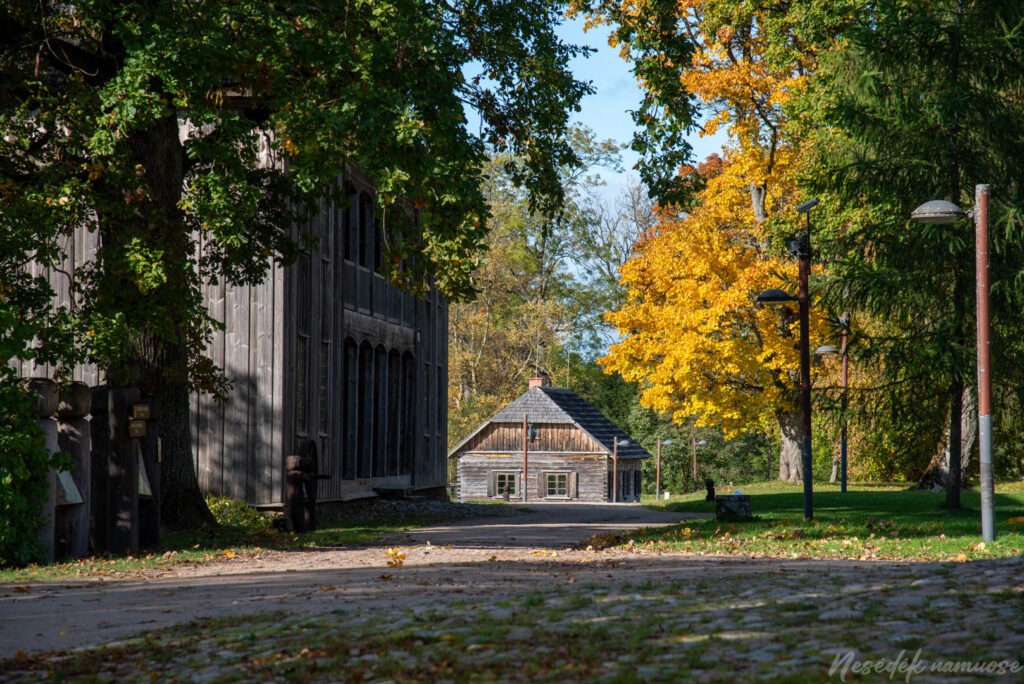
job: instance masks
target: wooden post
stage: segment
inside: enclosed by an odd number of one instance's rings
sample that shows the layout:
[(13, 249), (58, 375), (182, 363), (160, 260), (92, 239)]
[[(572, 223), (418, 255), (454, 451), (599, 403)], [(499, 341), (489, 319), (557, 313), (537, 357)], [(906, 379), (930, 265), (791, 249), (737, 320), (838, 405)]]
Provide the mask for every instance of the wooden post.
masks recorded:
[(522, 430), (523, 448), (522, 500), (526, 504), (528, 495), (528, 484), (527, 480), (528, 468), (528, 416), (524, 414)]
[(696, 447), (696, 440), (692, 427), (691, 429), (691, 435), (692, 465), (692, 479), (694, 491), (698, 491), (698, 471)]
[(619, 437), (616, 435), (613, 447), (613, 462), (612, 485), (613, 491), (612, 502), (617, 504), (618, 498), (618, 490), (617, 483), (618, 479), (617, 458), (618, 445)]
[(660, 488), (660, 476), (661, 454), (661, 450), (662, 444), (660, 436), (657, 441), (656, 471), (656, 501), (660, 501), (661, 497)]

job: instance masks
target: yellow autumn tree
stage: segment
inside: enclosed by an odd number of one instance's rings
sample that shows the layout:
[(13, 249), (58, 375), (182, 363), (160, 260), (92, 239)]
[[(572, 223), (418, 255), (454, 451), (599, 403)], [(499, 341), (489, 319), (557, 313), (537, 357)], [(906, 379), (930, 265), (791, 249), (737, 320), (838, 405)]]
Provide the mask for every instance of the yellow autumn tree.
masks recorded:
[[(641, 384), (643, 405), (670, 414), (677, 423), (694, 420), (701, 425), (719, 425), (727, 435), (778, 428), (781, 436), (780, 479), (801, 479), (798, 401), (798, 325), (796, 308), (758, 307), (753, 298), (766, 288), (794, 289), (796, 263), (779, 248), (781, 235), (796, 233), (795, 149), (787, 136), (783, 106), (803, 85), (813, 51), (792, 50), (780, 56), (778, 35), (789, 30), (785, 17), (767, 16), (747, 3), (717, 0), (680, 0), (676, 24), (693, 46), (687, 63), (674, 62), (680, 51), (666, 43), (661, 62), (657, 61), (657, 33), (642, 30), (665, 5), (651, 0), (625, 0), (612, 8), (591, 6), (592, 17), (635, 25), (615, 34), (627, 59), (634, 57), (629, 36), (643, 36), (645, 68), (637, 71), (643, 87), (665, 90), (667, 81), (697, 98), (708, 116), (703, 129), (708, 134), (726, 125), (732, 140), (719, 164), (707, 165), (694, 176), (703, 187), (685, 211), (663, 207), (660, 224), (638, 246), (638, 255), (622, 268), (622, 280), (629, 292), (627, 304), (609, 316), (624, 338), (601, 360), (606, 370)], [(812, 339), (820, 337), (821, 321), (811, 318)]]

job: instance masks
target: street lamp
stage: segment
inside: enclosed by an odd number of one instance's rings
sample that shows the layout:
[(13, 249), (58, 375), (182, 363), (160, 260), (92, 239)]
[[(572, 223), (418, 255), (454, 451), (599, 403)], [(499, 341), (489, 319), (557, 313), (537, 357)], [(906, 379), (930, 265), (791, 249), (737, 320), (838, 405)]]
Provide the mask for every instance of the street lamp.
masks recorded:
[(758, 303), (779, 304), (795, 300), (799, 302), (800, 348), (801, 420), (802, 434), (802, 461), (805, 519), (813, 519), (812, 439), (811, 426), (811, 392), (810, 369), (809, 328), (809, 279), (811, 252), (811, 222), (810, 211), (819, 204), (819, 199), (813, 198), (798, 205), (795, 210), (806, 215), (806, 230), (802, 238), (790, 243), (790, 250), (799, 260), (799, 286), (797, 298), (777, 289), (767, 290), (755, 297)]
[(847, 489), (847, 420), (848, 398), (848, 348), (849, 314), (844, 314), (837, 319), (841, 329), (841, 346), (838, 351), (833, 345), (826, 345), (819, 347), (815, 350), (816, 355), (824, 355), (841, 354), (842, 363), (841, 380), (842, 384), (841, 407), (842, 417), (840, 451), (840, 476), (841, 492), (845, 493)]
[(943, 200), (932, 200), (921, 205), (912, 213), (911, 218), (922, 223), (947, 225), (973, 215), (975, 225), (977, 350), (979, 457), (981, 487), (981, 516), (983, 541), (992, 542), (995, 537), (993, 464), (992, 457), (992, 422), (989, 335), (988, 223), (990, 186), (986, 184), (977, 184), (975, 188), (975, 209), (973, 213), (965, 211), (951, 202)]
[(695, 437), (691, 429), (692, 466), (692, 479), (694, 490), (695, 491), (699, 490), (698, 481), (697, 447), (698, 446), (702, 446), (707, 444), (707, 441), (703, 439), (695, 441)]
[(674, 440), (670, 439), (663, 440), (659, 437), (657, 441), (656, 475), (656, 501), (660, 501), (661, 497), (660, 482), (661, 458), (661, 449), (662, 445), (672, 445)]

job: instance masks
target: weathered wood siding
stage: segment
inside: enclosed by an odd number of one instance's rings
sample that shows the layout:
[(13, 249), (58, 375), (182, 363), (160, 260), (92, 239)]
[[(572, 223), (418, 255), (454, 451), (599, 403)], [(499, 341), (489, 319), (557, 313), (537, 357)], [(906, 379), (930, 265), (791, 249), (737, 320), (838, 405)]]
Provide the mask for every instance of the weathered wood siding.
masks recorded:
[[(607, 456), (603, 454), (562, 454), (530, 452), (528, 456), (527, 501), (551, 500), (546, 495), (546, 473), (570, 473), (568, 497), (555, 497), (559, 500), (569, 500), (589, 502), (608, 502), (610, 469)], [(515, 472), (517, 484), (521, 482), (522, 464), (522, 454), (476, 452), (462, 455), (458, 461), (458, 472), (460, 487), (460, 497), (464, 500), (476, 500), (502, 497), (495, 487), (493, 477), (495, 472)], [(521, 488), (511, 499), (522, 501)]]
[[(550, 452), (595, 452), (606, 453), (608, 449), (591, 438), (577, 426), (571, 423), (531, 424), (536, 430), (536, 438), (529, 440), (529, 451)], [(523, 429), (521, 423), (491, 423), (486, 426), (459, 449), (461, 453), (481, 451), (522, 451)]]
[[(206, 352), (233, 384), (226, 404), (205, 396), (192, 396), (192, 448), (201, 489), (208, 494), (224, 494), (255, 505), (273, 505), (283, 502), (284, 455), (299, 452), (309, 440), (317, 446), (320, 471), (331, 476), (319, 483), (321, 500), (343, 500), (373, 494), (374, 487), (391, 486), (431, 489), (446, 486), (448, 313), (446, 300), (435, 290), (420, 300), (392, 286), (382, 273), (384, 225), (374, 214), (372, 187), (351, 170), (342, 181), (351, 201), (346, 208), (325, 203), (307, 225), (293, 228), (294, 237), (311, 236), (313, 245), (289, 268), (269, 263), (268, 278), (260, 285), (240, 286), (206, 283), (203, 292), (209, 314), (225, 326), (214, 333)], [(56, 291), (55, 306), (70, 303), (68, 279), (81, 264), (96, 257), (97, 236), (80, 229), (69, 240), (63, 271), (44, 272)], [(24, 377), (51, 376), (55, 369), (13, 359), (11, 363)], [(94, 386), (103, 380), (95, 366), (76, 366), (73, 377)], [(263, 148), (263, 164), (275, 164), (267, 147)], [(205, 248), (197, 236), (197, 250)]]
[[(546, 498), (541, 491), (543, 472), (575, 472), (575, 494), (569, 499), (593, 502), (613, 501), (612, 482), (612, 458), (607, 449), (574, 424), (552, 424), (534, 424), (536, 434), (534, 439), (528, 439), (528, 500), (542, 500)], [(490, 423), (463, 445), (453, 457), (457, 459), (457, 472), (461, 498), (465, 500), (493, 498), (500, 498), (501, 494), (494, 486), (494, 472), (522, 472), (523, 429), (521, 423)], [(642, 459), (618, 459), (618, 502), (639, 501)], [(521, 500), (521, 494), (517, 494), (514, 499)]]
[(233, 386), (226, 403), (218, 403), (210, 395), (194, 394), (192, 398), (192, 431), (193, 449), (200, 486), (205, 494), (223, 494), (254, 505), (270, 505), (282, 502), (283, 463), (284, 365), (282, 359), (285, 325), (285, 269), (268, 262), (269, 274), (264, 282), (254, 286), (206, 285), (204, 294), (210, 316), (224, 324), (224, 329), (215, 332), (206, 352), (224, 371)]
[[(90, 232), (84, 229), (78, 229), (66, 238), (63, 260), (59, 268), (47, 268), (35, 262), (30, 263), (27, 267), (31, 275), (45, 277), (54, 291), (52, 303), (55, 310), (61, 308), (68, 309), (81, 305), (80, 301), (72, 301), (72, 284), (82, 266), (94, 259), (100, 244), (99, 232)], [(31, 360), (12, 359), (7, 362), (22, 377), (53, 377), (58, 369), (50, 364), (38, 364)], [(102, 373), (94, 364), (79, 364), (72, 369), (72, 380), (80, 381), (92, 386), (100, 384), (105, 380)]]
[[(229, 495), (256, 504), (280, 503), (284, 455), (302, 452), (309, 441), (316, 445), (320, 472), (331, 476), (318, 484), (321, 501), (347, 500), (373, 494), (376, 488), (389, 486), (428, 489), (446, 485), (447, 305), (436, 291), (419, 300), (389, 284), (380, 272), (384, 234), (373, 210), (372, 188), (354, 173), (343, 181), (351, 199), (348, 208), (324, 203), (309, 223), (294, 230), (293, 237), (312, 244), (291, 267), (273, 269), (273, 278), (259, 288), (210, 287), (206, 294), (211, 316), (224, 323), (225, 329), (214, 338), (209, 355), (226, 369), (234, 385), (230, 403), (223, 407), (203, 397), (196, 400), (197, 463), (204, 491)], [(265, 394), (264, 382), (251, 369), (261, 368), (277, 393), (263, 415), (252, 416), (263, 404), (252, 400)], [(238, 306), (246, 297), (235, 290), (273, 287), (272, 292), (258, 292), (256, 314)], [(270, 369), (261, 367), (260, 332), (274, 343)], [(260, 310), (275, 311), (274, 319), (255, 326), (252, 319)], [(256, 473), (258, 488), (242, 487), (240, 477)], [(250, 443), (270, 445), (271, 449), (252, 450)]]

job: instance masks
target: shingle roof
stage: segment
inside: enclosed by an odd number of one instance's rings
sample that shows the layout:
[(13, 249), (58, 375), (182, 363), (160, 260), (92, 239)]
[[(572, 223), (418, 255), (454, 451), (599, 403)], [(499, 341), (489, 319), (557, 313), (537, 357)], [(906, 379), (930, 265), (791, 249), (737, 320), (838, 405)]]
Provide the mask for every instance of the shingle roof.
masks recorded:
[[(569, 389), (549, 387), (533, 387), (502, 409), (476, 431), (474, 435), (490, 423), (520, 423), (526, 415), (531, 423), (576, 424), (612, 453), (616, 437), (628, 439), (630, 444), (619, 446), (618, 457), (624, 459), (650, 458), (650, 454), (590, 404)], [(469, 438), (450, 452), (456, 453)]]

